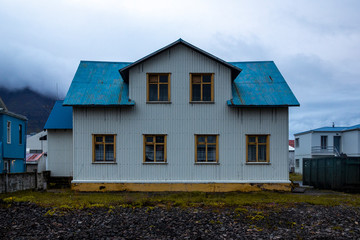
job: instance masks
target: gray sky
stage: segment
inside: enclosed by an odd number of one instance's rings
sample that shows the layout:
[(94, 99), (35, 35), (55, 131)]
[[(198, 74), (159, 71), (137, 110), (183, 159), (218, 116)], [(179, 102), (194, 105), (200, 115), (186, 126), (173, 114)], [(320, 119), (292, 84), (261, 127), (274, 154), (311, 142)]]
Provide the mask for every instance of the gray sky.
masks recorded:
[(360, 124), (360, 1), (355, 0), (281, 1), (256, 0), (242, 1), (238, 0), (204, 1), (191, 0), (165, 1), (151, 0), (136, 1), (104, 0), (33, 1), (0, 0), (0, 86), (11, 88), (20, 88), (27, 86), (39, 92), (47, 94), (58, 94), (61, 99), (65, 96), (80, 60), (119, 61), (134, 61), (180, 38), (226, 61), (243, 61), (274, 60), (302, 106), (290, 108), (290, 139), (294, 133), (329, 125), (335, 122), (336, 126)]

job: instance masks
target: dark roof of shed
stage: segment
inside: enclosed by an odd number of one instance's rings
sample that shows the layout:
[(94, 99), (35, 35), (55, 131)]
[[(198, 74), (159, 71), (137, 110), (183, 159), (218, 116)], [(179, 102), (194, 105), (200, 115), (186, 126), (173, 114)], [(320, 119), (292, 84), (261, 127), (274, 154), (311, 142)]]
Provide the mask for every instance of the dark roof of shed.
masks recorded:
[(50, 114), (44, 127), (44, 129), (72, 129), (73, 125), (72, 124), (72, 107), (70, 106), (63, 106), (63, 101), (61, 100), (57, 100), (59, 101), (56, 101)]
[(200, 53), (227, 67), (231, 69), (232, 80), (236, 78), (237, 75), (241, 72), (241, 68), (237, 66), (230, 64), (227, 62), (203, 50), (191, 44), (180, 38), (176, 41), (152, 53), (144, 57), (125, 67), (119, 70), (119, 71), (121, 75), (125, 81), (128, 81), (129, 73), (129, 69), (143, 62), (148, 59), (153, 57), (167, 50), (168, 49), (180, 44), (184, 45), (199, 53)]
[(233, 82), (232, 87), (232, 93), (233, 99), (226, 101), (229, 106), (245, 107), (282, 106), (299, 106), (299, 103), (283, 77), (273, 61), (261, 61), (259, 62), (233, 62), (229, 63), (242, 69), (242, 71)]

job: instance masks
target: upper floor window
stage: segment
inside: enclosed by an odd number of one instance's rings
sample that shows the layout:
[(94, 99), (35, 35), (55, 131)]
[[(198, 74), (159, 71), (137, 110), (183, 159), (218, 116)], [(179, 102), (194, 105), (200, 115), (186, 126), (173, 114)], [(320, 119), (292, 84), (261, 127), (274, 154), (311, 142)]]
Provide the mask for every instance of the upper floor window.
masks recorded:
[(144, 157), (143, 162), (148, 163), (165, 163), (167, 158), (166, 147), (166, 135), (144, 135)]
[(116, 135), (111, 135), (105, 134), (103, 135), (93, 135), (93, 162), (115, 162), (116, 158), (115, 159), (116, 153), (115, 151), (116, 147)]
[(269, 162), (269, 135), (248, 135), (246, 136), (247, 150), (247, 162)]
[(22, 126), (23, 125), (19, 124), (19, 144), (22, 144)]
[(11, 144), (11, 122), (9, 121), (7, 121), (7, 143), (10, 144)]
[(193, 102), (213, 102), (214, 100), (214, 74), (210, 73), (191, 73), (190, 76), (190, 101)]
[(327, 149), (327, 138), (329, 137), (325, 136), (321, 136), (321, 149)]
[(147, 101), (150, 102), (169, 102), (170, 100), (170, 73), (148, 73), (147, 76)]
[(299, 139), (300, 138), (295, 138), (295, 148), (298, 148), (300, 144)]
[(217, 163), (218, 161), (218, 135), (195, 135), (195, 162), (198, 163)]

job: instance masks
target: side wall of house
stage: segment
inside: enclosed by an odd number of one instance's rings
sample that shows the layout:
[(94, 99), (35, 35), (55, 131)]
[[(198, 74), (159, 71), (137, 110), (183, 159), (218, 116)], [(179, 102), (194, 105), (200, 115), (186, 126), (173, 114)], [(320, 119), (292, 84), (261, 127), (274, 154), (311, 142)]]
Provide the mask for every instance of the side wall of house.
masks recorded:
[[(295, 146), (295, 172), (298, 173), (302, 174), (303, 170), (303, 158), (311, 158), (311, 154), (312, 138), (312, 133), (305, 133), (307, 134), (303, 134), (295, 136), (295, 140), (297, 138), (299, 138), (299, 147)], [(297, 158), (299, 160), (299, 164), (297, 167), (296, 164)]]
[[(231, 108), (226, 105), (226, 101), (231, 99), (231, 86), (230, 71), (227, 67), (181, 45), (170, 49), (146, 61), (130, 70), (130, 98), (136, 101), (135, 107), (125, 108), (84, 108), (74, 107), (73, 111), (74, 147), (74, 183), (99, 182), (183, 183), (235, 182), (240, 183), (288, 183), (288, 108)], [(146, 73), (163, 73), (171, 72), (171, 104), (152, 104), (146, 103)], [(203, 104), (190, 104), (190, 73), (214, 73), (215, 103)], [(143, 164), (143, 134), (167, 134), (167, 164)], [(219, 164), (195, 164), (195, 134), (219, 134)], [(270, 134), (270, 164), (246, 164), (246, 134)], [(92, 134), (116, 134), (116, 164), (92, 163)]]
[(51, 176), (58, 177), (71, 177), (73, 172), (73, 141), (72, 130), (48, 130), (48, 151), (47, 170), (51, 171)]
[(354, 130), (356, 131), (347, 131), (342, 133), (342, 152), (348, 155), (349, 156), (360, 156), (360, 131), (358, 130)]

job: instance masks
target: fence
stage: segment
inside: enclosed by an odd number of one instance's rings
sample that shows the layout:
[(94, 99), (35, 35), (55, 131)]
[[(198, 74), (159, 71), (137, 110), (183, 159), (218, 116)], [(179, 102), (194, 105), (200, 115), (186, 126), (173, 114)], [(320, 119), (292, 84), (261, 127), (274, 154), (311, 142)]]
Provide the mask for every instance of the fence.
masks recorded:
[(47, 187), (47, 179), (49, 178), (50, 172), (45, 171), (40, 173), (34, 172), (18, 173), (0, 174), (0, 193), (11, 192), (19, 191), (22, 190), (35, 189), (39, 190), (48, 188)]
[(316, 188), (324, 189), (343, 190), (360, 190), (360, 157), (324, 157), (320, 158), (307, 158), (303, 159), (303, 184), (313, 186)]

